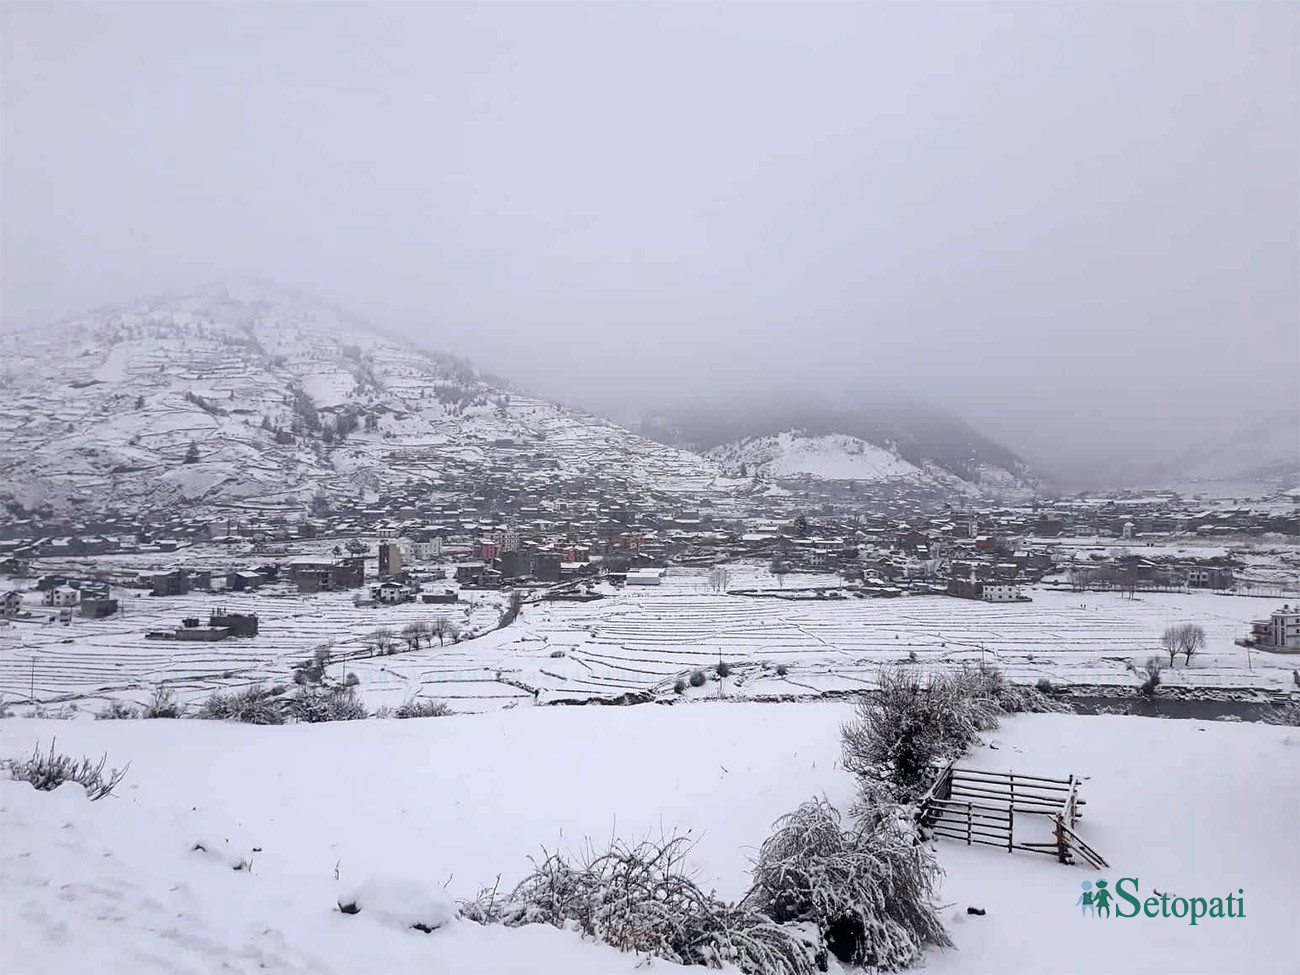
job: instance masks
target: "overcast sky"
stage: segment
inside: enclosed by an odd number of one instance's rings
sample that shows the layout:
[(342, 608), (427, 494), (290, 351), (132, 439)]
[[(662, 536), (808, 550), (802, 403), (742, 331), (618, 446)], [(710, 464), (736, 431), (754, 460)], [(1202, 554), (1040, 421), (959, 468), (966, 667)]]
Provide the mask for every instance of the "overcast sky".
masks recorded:
[(631, 407), (666, 393), (796, 385), (850, 394), (891, 385), (957, 410), (975, 425), (1035, 458), (1069, 470), (1168, 453), (1246, 420), (1297, 406), (1300, 344), (1300, 6), (1294, 3), (626, 4), (26, 4), (0, 3), (0, 325), (15, 327), (233, 274), (259, 273), (320, 294), (429, 345), (465, 355), (537, 392), (572, 402)]

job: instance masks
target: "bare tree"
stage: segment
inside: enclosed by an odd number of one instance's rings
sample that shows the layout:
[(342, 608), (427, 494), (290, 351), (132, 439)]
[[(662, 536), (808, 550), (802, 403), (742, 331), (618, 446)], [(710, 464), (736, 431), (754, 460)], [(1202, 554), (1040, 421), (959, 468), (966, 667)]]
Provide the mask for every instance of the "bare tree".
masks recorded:
[(724, 567), (720, 565), (714, 567), (710, 572), (708, 577), (710, 588), (716, 592), (726, 592), (729, 584), (729, 571)]
[(1161, 636), (1161, 645), (1170, 656), (1170, 666), (1173, 666), (1176, 655), (1180, 653), (1185, 654), (1185, 665), (1190, 665), (1190, 658), (1205, 647), (1206, 635), (1204, 629), (1196, 624), (1184, 623), (1167, 628)]
[(786, 564), (779, 553), (773, 557), (769, 567), (769, 572), (777, 578), (779, 586), (783, 587), (783, 579), (787, 572)]
[(444, 645), (445, 638), (448, 636), (452, 625), (446, 617), (441, 616), (434, 619), (430, 625), (430, 636), (437, 636), (440, 646)]
[(1163, 633), (1160, 641), (1163, 648), (1169, 656), (1169, 664), (1172, 668), (1176, 656), (1180, 649), (1178, 630), (1179, 626), (1170, 626)]
[(1205, 647), (1206, 641), (1206, 635), (1204, 630), (1201, 626), (1193, 624), (1187, 624), (1181, 627), (1180, 650), (1185, 656), (1185, 666), (1190, 666), (1191, 657)]
[(396, 646), (396, 639), (392, 630), (387, 627), (379, 627), (371, 634), (370, 643), (377, 655), (391, 654)]
[(401, 631), (401, 636), (407, 645), (408, 650), (415, 650), (419, 648), (422, 633), (416, 623), (412, 622), (407, 624)]

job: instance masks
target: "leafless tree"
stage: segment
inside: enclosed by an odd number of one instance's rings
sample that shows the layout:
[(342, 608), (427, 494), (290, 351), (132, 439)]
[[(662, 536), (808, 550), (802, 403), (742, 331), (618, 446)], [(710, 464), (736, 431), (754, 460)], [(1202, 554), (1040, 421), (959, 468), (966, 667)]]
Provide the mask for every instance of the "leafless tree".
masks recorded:
[(1185, 664), (1190, 665), (1190, 658), (1205, 646), (1206, 636), (1204, 629), (1196, 624), (1184, 623), (1167, 628), (1161, 636), (1161, 645), (1169, 655), (1171, 668), (1176, 656), (1181, 652), (1185, 657)]
[(396, 647), (396, 639), (392, 630), (387, 627), (379, 627), (371, 634), (370, 643), (377, 655), (391, 654)]
[(726, 592), (729, 584), (729, 571), (724, 567), (720, 565), (714, 567), (709, 574), (709, 584), (712, 590), (716, 592)]
[(440, 646), (444, 645), (445, 639), (450, 633), (452, 625), (448, 619), (440, 616), (434, 619), (430, 625), (430, 636), (437, 636)]
[(1160, 640), (1162, 648), (1169, 656), (1169, 664), (1172, 668), (1174, 664), (1176, 656), (1180, 649), (1178, 631), (1179, 627), (1175, 626), (1170, 626), (1163, 633)]
[(774, 556), (769, 567), (769, 571), (777, 578), (779, 586), (783, 587), (783, 579), (787, 572), (787, 568), (783, 558), (779, 554)]
[(417, 624), (413, 622), (408, 624), (401, 630), (401, 637), (407, 645), (408, 650), (415, 650), (419, 648), (422, 634)]

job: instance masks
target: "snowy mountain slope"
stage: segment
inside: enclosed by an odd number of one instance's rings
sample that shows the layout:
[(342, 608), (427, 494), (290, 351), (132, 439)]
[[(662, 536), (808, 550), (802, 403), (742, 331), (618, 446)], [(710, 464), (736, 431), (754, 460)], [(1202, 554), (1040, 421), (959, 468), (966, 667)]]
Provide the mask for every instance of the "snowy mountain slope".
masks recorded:
[(335, 310), (277, 289), (243, 288), (164, 298), (91, 314), (52, 328), (0, 336), (0, 503), (65, 511), (81, 506), (157, 509), (183, 502), (299, 511), (313, 496), (362, 497), (419, 482), (437, 488), (486, 470), (507, 471), (529, 480), (601, 479), (636, 490), (711, 491), (717, 470), (702, 457), (642, 438), (600, 418), (508, 392), (460, 359), (420, 351), (384, 337)]
[(743, 465), (747, 472), (764, 474), (776, 478), (808, 477), (826, 480), (853, 480), (872, 481), (924, 476), (924, 472), (892, 451), (851, 436), (836, 434), (813, 436), (797, 431), (786, 431), (773, 436), (756, 437), (710, 449), (705, 455), (728, 468), (738, 468)]
[(924, 475), (941, 485), (967, 493), (998, 495), (1030, 495), (1044, 488), (1043, 479), (1022, 458), (945, 410), (898, 395), (836, 402), (817, 393), (782, 391), (758, 400), (752, 397), (719, 402), (702, 400), (657, 409), (641, 419), (640, 430), (664, 442), (696, 449), (723, 460), (747, 450), (755, 453), (760, 465), (772, 464), (799, 476), (870, 481)]
[(880, 446), (857, 437), (841, 434), (811, 435), (802, 431), (786, 431), (775, 435), (756, 437), (714, 447), (705, 453), (706, 457), (716, 462), (730, 475), (762, 476), (774, 479), (809, 479), (825, 481), (852, 481), (876, 484), (902, 485), (969, 496), (985, 494), (1008, 495), (1030, 493), (1034, 485), (999, 468), (988, 466), (979, 469), (983, 476), (974, 484), (931, 462), (913, 463), (904, 458), (894, 445)]

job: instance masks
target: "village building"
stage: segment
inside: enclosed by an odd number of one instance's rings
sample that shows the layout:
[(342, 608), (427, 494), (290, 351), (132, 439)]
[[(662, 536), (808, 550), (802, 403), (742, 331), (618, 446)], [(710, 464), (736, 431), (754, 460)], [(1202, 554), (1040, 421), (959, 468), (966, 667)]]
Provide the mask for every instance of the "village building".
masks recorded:
[(386, 581), (371, 587), (371, 593), (375, 601), (380, 604), (391, 605), (413, 601), (416, 595), (416, 590), (409, 586), (390, 581)]
[(394, 541), (380, 542), (378, 560), (378, 575), (382, 579), (398, 574), (402, 567), (402, 556), (400, 546)]
[(666, 574), (666, 568), (632, 568), (626, 572), (626, 582), (630, 585), (651, 585), (656, 586), (661, 584)]
[(1250, 636), (1247, 640), (1248, 644), (1264, 649), (1277, 650), (1300, 650), (1300, 604), (1295, 606), (1285, 605), (1279, 610), (1273, 612), (1268, 619), (1253, 622)]
[(75, 606), (80, 598), (80, 593), (77, 589), (65, 584), (53, 588), (46, 591), (42, 598), (42, 605), (54, 607), (68, 607)]
[(80, 612), (83, 617), (93, 619), (105, 618), (116, 613), (119, 607), (118, 600), (104, 596), (91, 596), (83, 594), (80, 606)]
[(0, 616), (11, 618), (18, 616), (22, 610), (22, 593), (16, 590), (11, 590), (4, 593), (0, 598)]

